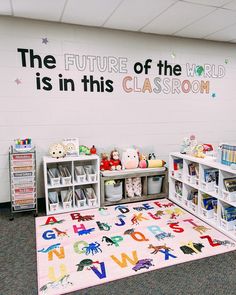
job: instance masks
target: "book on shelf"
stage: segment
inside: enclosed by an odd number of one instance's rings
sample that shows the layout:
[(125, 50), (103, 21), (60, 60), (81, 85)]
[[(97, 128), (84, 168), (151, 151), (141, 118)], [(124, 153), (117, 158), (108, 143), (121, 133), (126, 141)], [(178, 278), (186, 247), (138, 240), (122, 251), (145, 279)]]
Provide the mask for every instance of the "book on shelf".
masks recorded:
[(182, 195), (182, 191), (183, 183), (179, 181), (175, 181), (175, 190), (177, 194)]
[(217, 200), (217, 199), (205, 193), (202, 193), (201, 198), (202, 208), (207, 209), (205, 210), (210, 210), (214, 209), (213, 202), (213, 201)]
[(235, 192), (236, 190), (236, 178), (225, 178), (224, 180), (224, 184), (226, 191), (231, 192)]
[(196, 189), (192, 189), (188, 192), (187, 199), (187, 200), (191, 200), (192, 201), (196, 199), (197, 197), (198, 199), (198, 190)]
[(174, 170), (182, 170), (183, 168), (183, 159), (173, 159), (173, 162)]
[(219, 175), (219, 170), (210, 168), (206, 168), (205, 170), (204, 168), (204, 181), (207, 183), (215, 182), (216, 184), (217, 185), (218, 185)]
[(222, 210), (221, 215), (222, 213), (222, 219), (226, 220), (227, 221), (231, 221), (236, 220), (236, 207), (230, 206), (230, 205), (228, 206), (224, 205), (226, 206), (222, 206)]

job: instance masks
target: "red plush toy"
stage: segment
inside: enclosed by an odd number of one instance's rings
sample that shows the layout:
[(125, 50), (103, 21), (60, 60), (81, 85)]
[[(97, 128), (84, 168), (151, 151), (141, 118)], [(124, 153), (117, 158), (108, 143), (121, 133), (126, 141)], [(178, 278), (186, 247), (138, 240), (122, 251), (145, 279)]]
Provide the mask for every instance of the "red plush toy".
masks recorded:
[(112, 151), (111, 150), (110, 158), (110, 162), (111, 170), (121, 170), (121, 162), (119, 158), (119, 153), (116, 149)]
[(102, 171), (107, 170), (111, 170), (110, 160), (109, 162), (108, 157), (108, 155), (106, 153), (102, 153), (101, 155), (100, 170)]

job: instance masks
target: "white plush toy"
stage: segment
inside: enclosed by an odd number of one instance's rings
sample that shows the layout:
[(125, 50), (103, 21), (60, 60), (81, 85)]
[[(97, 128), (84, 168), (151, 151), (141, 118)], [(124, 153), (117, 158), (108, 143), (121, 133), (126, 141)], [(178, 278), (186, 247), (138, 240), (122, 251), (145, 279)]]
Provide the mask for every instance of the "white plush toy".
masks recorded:
[(66, 156), (66, 151), (65, 146), (60, 143), (56, 143), (58, 144), (52, 144), (54, 145), (50, 146), (49, 151), (50, 156), (54, 158), (61, 158)]
[(132, 148), (129, 148), (125, 150), (122, 155), (122, 169), (133, 169), (138, 167), (139, 163), (139, 158), (137, 150)]

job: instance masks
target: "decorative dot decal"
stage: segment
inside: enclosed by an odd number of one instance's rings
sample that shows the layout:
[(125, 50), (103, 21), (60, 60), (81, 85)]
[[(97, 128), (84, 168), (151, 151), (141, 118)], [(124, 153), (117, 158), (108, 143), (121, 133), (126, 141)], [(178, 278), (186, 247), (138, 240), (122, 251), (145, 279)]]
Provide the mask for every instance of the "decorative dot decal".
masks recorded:
[(199, 66), (196, 66), (195, 70), (195, 74), (198, 76), (202, 76), (204, 74), (204, 70), (203, 66), (197, 65)]

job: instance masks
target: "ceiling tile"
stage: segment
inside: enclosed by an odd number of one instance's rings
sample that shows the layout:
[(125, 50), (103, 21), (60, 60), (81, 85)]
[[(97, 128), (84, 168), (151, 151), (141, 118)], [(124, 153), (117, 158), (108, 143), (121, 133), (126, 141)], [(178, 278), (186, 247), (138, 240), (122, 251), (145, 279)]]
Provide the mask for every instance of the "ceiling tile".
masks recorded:
[(215, 8), (208, 7), (204, 7), (200, 5), (192, 4), (184, 2), (178, 2), (172, 6), (162, 14), (149, 24), (142, 29), (143, 32), (162, 34), (173, 34), (184, 27), (192, 23), (196, 20), (206, 15), (215, 10)]
[(231, 1), (227, 4), (222, 7), (233, 10), (236, 10), (236, 1), (234, 0), (235, 1)]
[(14, 16), (21, 17), (36, 19), (39, 19), (53, 21), (59, 21), (61, 15), (64, 7), (65, 3), (66, 0), (41, 0), (37, 1), (27, 0), (12, 0), (13, 10)]
[(81, 0), (69, 0), (66, 6), (62, 19), (63, 22), (93, 26), (101, 26), (108, 18), (111, 14), (122, 1), (120, 0), (85, 0), (87, 1)]
[(147, 1), (141, 0), (125, 0), (118, 8), (113, 14), (104, 25), (104, 27), (113, 28), (117, 28), (127, 30), (138, 30), (140, 29), (149, 22), (155, 17), (160, 14), (171, 5), (177, 1), (175, 0), (145, 0)]
[(220, 7), (229, 2), (231, 0), (185, 0), (185, 2), (195, 3), (198, 4), (212, 6), (216, 7)]
[(234, 11), (227, 10), (223, 9), (218, 9), (213, 12), (207, 16), (187, 27), (175, 34), (177, 36), (195, 38), (202, 38), (207, 37), (207, 36), (225, 28), (236, 23), (236, 12)]
[(11, 15), (12, 13), (11, 9), (10, 0), (6, 0), (4, 1), (0, 1), (0, 15)]
[(208, 41), (209, 40), (224, 41), (229, 41), (235, 39), (236, 39), (236, 23), (235, 25), (228, 27), (225, 29), (221, 30), (217, 32), (207, 36)]

